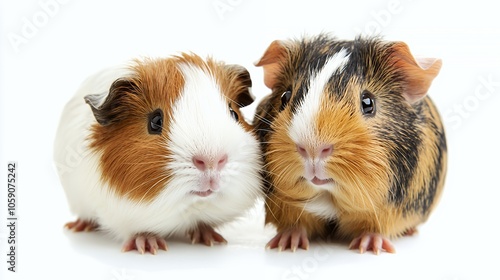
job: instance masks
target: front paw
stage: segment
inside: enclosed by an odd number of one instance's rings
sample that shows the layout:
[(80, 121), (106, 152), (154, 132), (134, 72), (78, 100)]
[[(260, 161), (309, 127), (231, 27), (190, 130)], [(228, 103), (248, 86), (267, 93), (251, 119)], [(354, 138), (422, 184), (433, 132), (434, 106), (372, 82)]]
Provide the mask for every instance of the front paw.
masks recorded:
[(201, 243), (202, 243), (208, 246), (213, 246), (214, 242), (220, 243), (223, 244), (227, 244), (227, 241), (209, 225), (208, 225), (201, 223), (193, 230), (189, 233), (192, 243), (192, 244)]
[(378, 233), (365, 233), (360, 236), (354, 239), (350, 244), (349, 249), (359, 249), (359, 252), (362, 254), (367, 251), (372, 250), (376, 255), (380, 254), (381, 250), (383, 250), (389, 253), (395, 253), (395, 248), (390, 240), (382, 235)]
[(301, 248), (308, 251), (309, 245), (309, 241), (306, 229), (302, 227), (294, 227), (288, 229), (279, 231), (278, 234), (267, 243), (266, 248), (273, 249), (278, 247), (278, 251), (282, 251), (290, 248), (292, 252), (295, 252), (297, 248)]
[(84, 231), (87, 232), (97, 230), (99, 226), (98, 225), (95, 221), (83, 219), (78, 218), (76, 221), (66, 223), (64, 227), (74, 232), (80, 232)]
[(144, 254), (145, 252), (149, 252), (154, 255), (156, 255), (158, 250), (159, 249), (167, 251), (167, 245), (165, 239), (153, 234), (146, 233), (142, 233), (134, 236), (124, 243), (122, 250), (124, 252), (132, 251), (133, 250), (137, 250), (140, 254)]

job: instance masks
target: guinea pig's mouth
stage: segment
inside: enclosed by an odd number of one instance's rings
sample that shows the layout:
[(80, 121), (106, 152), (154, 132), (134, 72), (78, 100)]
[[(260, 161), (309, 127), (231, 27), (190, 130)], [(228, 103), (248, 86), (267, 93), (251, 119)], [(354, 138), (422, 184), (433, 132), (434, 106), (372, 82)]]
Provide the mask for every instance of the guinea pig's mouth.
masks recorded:
[(204, 191), (191, 191), (191, 193), (197, 195), (201, 197), (205, 197), (210, 196), (213, 192), (213, 191), (209, 189), (210, 190)]
[(315, 176), (314, 178), (309, 181), (312, 183), (312, 184), (320, 186), (320, 185), (324, 185), (329, 183), (333, 183), (335, 181), (331, 178), (325, 179), (319, 179), (319, 178)]

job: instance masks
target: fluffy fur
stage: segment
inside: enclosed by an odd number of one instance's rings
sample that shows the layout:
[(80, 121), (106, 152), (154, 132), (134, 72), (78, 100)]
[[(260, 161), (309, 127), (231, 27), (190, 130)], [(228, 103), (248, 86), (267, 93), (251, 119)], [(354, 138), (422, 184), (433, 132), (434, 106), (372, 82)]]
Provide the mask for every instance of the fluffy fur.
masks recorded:
[[(261, 159), (258, 141), (238, 109), (252, 102), (250, 75), (243, 67), (221, 63), (209, 58), (205, 61), (192, 53), (163, 59), (147, 59), (134, 61), (129, 65), (104, 70), (88, 79), (64, 108), (55, 141), (54, 156), (71, 211), (81, 219), (98, 224), (99, 228), (122, 240), (144, 233), (165, 237), (175, 233), (184, 233), (197, 228), (200, 224), (216, 227), (241, 215), (261, 196)], [(227, 155), (227, 163), (220, 171), (213, 174), (197, 169), (193, 162), (194, 155), (212, 158), (222, 154)], [(164, 114), (162, 131), (160, 135), (148, 134), (148, 114), (160, 108)], [(218, 190), (207, 197), (196, 196), (192, 192), (203, 191), (203, 180), (208, 177), (218, 179)], [(236, 121), (230, 110), (234, 111), (239, 117)]]
[[(351, 239), (366, 233), (376, 233), (390, 237), (401, 236), (426, 220), (438, 201), (443, 188), (446, 171), (447, 150), (444, 129), (436, 108), (426, 94), (441, 65), (441, 60), (429, 59), (415, 60), (403, 42), (386, 42), (376, 38), (359, 38), (346, 42), (323, 34), (318, 36), (296, 40), (273, 42), (256, 65), (264, 67), (264, 82), (273, 92), (262, 100), (257, 109), (254, 122), (265, 158), (266, 194), (266, 223), (274, 224), (281, 233), (293, 228), (305, 228), (308, 237), (324, 237), (332, 235)], [(317, 78), (334, 58), (345, 51), (343, 66), (321, 80), (321, 88), (317, 89)], [(361, 94), (366, 91), (374, 95), (376, 108), (374, 115), (363, 115), (361, 107)], [(327, 184), (317, 185), (306, 179), (308, 171), (328, 178)], [(332, 146), (331, 156), (320, 158), (318, 148)], [(284, 107), (282, 95), (285, 91), (291, 91), (292, 97)], [(298, 149), (312, 157), (305, 160)], [(320, 98), (310, 98), (320, 92)]]

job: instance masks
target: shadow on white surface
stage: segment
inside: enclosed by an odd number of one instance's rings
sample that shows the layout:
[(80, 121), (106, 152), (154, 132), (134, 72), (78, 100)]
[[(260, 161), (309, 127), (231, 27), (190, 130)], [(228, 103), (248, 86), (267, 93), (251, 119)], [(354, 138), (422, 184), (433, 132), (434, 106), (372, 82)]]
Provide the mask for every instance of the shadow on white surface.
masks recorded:
[[(256, 211), (252, 211), (245, 218), (221, 228), (219, 232), (229, 241), (227, 245), (215, 244), (212, 248), (201, 244), (191, 244), (188, 238), (177, 236), (166, 240), (169, 247), (168, 251), (159, 251), (157, 255), (146, 254), (142, 255), (135, 251), (121, 253), (121, 243), (100, 232), (92, 232), (74, 233), (63, 229), (63, 238), (68, 239), (70, 248), (75, 254), (84, 255), (98, 263), (104, 264), (109, 267), (124, 268), (135, 275), (168, 275), (175, 272), (184, 275), (209, 273), (215, 271), (225, 277), (240, 275), (244, 279), (257, 279), (254, 277), (269, 277), (269, 279), (321, 279), (321, 275), (342, 275), (346, 276), (356, 272), (358, 276), (369, 275), (369, 269), (377, 267), (381, 269), (389, 265), (393, 267), (385, 274), (387, 279), (397, 279), (395, 273), (401, 269), (410, 269), (415, 258), (420, 258), (433, 241), (428, 234), (401, 238), (394, 241), (398, 252), (394, 254), (383, 253), (377, 256), (370, 252), (361, 255), (355, 250), (348, 250), (348, 243), (312, 241), (309, 250), (297, 250), (294, 254), (289, 250), (281, 252), (274, 250), (266, 250), (265, 245), (275, 233), (274, 227), (269, 226), (263, 227), (263, 212), (258, 216)], [(357, 271), (356, 267), (364, 267), (367, 271)], [(423, 258), (420, 262), (426, 262)]]

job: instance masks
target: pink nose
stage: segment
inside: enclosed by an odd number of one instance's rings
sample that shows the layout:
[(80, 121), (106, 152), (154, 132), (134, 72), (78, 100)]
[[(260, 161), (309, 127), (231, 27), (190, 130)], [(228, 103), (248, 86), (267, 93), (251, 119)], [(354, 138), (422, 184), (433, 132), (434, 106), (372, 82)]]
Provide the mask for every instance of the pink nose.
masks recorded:
[[(325, 144), (327, 145), (322, 145), (320, 146), (313, 152), (312, 157), (316, 157), (322, 159), (323, 159), (329, 156), (333, 153), (333, 145), (329, 144)], [(304, 145), (296, 144), (297, 149), (298, 153), (305, 159), (307, 159), (311, 156), (308, 151)]]
[(204, 156), (194, 156), (193, 159), (193, 163), (196, 167), (198, 169), (201, 171), (205, 171), (208, 169), (215, 169), (220, 171), (225, 165), (227, 162), (228, 158), (227, 154), (223, 154), (223, 155), (212, 158), (211, 158)]

